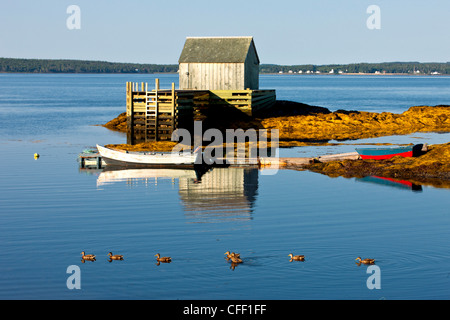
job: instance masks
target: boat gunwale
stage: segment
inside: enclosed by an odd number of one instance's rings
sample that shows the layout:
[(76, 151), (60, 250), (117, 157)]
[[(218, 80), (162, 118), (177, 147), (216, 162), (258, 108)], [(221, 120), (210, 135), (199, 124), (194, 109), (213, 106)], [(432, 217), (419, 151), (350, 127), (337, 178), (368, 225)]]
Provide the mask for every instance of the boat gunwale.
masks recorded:
[(413, 148), (413, 146), (397, 146), (399, 147), (394, 147), (376, 148), (355, 148), (355, 149), (359, 154), (359, 151), (388, 151), (405, 150), (412, 150)]
[(146, 165), (144, 166), (154, 165), (158, 166), (159, 165), (189, 165), (193, 164), (196, 160), (197, 154), (192, 152), (186, 153), (168, 153), (164, 154), (160, 153), (151, 154), (137, 153), (130, 153), (119, 151), (101, 146), (97, 144), (97, 148), (101, 156), (107, 164), (139, 165)]

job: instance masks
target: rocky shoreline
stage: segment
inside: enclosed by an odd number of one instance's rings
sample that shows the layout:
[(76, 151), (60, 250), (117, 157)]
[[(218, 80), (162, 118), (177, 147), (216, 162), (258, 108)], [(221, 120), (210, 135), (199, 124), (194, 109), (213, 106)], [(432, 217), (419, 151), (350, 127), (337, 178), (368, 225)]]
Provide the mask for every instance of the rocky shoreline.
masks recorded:
[[(406, 158), (399, 156), (384, 160), (354, 160), (332, 161), (324, 163), (312, 163), (297, 169), (307, 170), (326, 175), (330, 177), (359, 178), (370, 176), (379, 176), (389, 178), (408, 180), (417, 184), (426, 185), (430, 185), (443, 188), (450, 188), (450, 143), (442, 144), (428, 146), (428, 151), (419, 156)], [(289, 169), (296, 169), (292, 167)]]
[[(274, 107), (259, 114), (249, 117), (243, 114), (235, 113), (229, 117), (220, 114), (216, 118), (212, 117), (203, 121), (203, 129), (216, 128), (222, 129), (227, 128), (235, 129), (240, 128), (245, 130), (250, 128), (259, 129), (279, 129), (280, 146), (291, 146), (320, 143), (325, 144), (330, 140), (352, 140), (394, 135), (403, 135), (418, 132), (450, 132), (450, 105), (426, 106), (414, 106), (400, 114), (386, 112), (378, 113), (350, 110), (339, 110), (332, 112), (326, 108), (308, 105), (295, 102), (278, 100)], [(103, 125), (112, 130), (126, 132), (127, 128), (126, 121), (126, 114), (122, 113), (116, 118)]]
[[(214, 127), (222, 128), (263, 129), (279, 129), (280, 147), (297, 146), (326, 145), (331, 140), (351, 140), (396, 135), (410, 134), (416, 132), (450, 132), (450, 106), (446, 105), (432, 106), (415, 106), (400, 114), (384, 112), (380, 113), (339, 110), (332, 112), (326, 108), (307, 105), (301, 103), (286, 101), (277, 101), (273, 108), (251, 118), (247, 116), (235, 117), (231, 119), (209, 119), (203, 123), (203, 128)], [(332, 161), (324, 163), (314, 163), (304, 166), (295, 167), (291, 166), (287, 169), (294, 169), (308, 170), (334, 177), (363, 177), (372, 175), (395, 178), (407, 179), (422, 184), (431, 184), (438, 187), (450, 188), (450, 143), (430, 146), (429, 151), (420, 156), (410, 158), (396, 157), (386, 160), (354, 160)], [(143, 143), (135, 145), (107, 145), (111, 147), (131, 151), (170, 151), (178, 143), (169, 141)], [(126, 114), (123, 113), (116, 118), (103, 125), (110, 129), (126, 132)]]

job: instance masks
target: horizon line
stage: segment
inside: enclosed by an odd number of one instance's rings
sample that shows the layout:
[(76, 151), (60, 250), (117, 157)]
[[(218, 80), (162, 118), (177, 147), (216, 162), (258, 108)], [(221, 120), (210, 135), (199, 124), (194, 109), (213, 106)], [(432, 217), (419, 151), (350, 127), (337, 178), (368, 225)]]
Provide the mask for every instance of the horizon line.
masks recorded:
[[(263, 63), (260, 63), (260, 65), (286, 66), (300, 66), (304, 65), (321, 66), (333, 66), (359, 64), (377, 64), (400, 63), (407, 63), (430, 64), (434, 63), (439, 64), (450, 64), (450, 61), (444, 62), (430, 61), (426, 62), (412, 61), (386, 61), (382, 62), (362, 62), (340, 63), (336, 63), (316, 64), (312, 63), (292, 64)], [(116, 61), (96, 60), (82, 59), (66, 58), (26, 58), (4, 57), (0, 57), (0, 59), (5, 59), (38, 60), (43, 60), (56, 61), (60, 60), (73, 61), (98, 62), (112, 63), (127, 64), (152, 65), (178, 65), (178, 63), (153, 63), (131, 62), (122, 62)]]

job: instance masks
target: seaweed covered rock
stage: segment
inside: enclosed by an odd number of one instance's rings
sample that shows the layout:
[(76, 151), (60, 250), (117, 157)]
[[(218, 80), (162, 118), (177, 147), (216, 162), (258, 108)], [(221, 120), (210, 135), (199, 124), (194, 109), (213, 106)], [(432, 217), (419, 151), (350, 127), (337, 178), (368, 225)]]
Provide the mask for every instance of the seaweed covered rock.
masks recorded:
[(428, 132), (439, 131), (450, 132), (450, 106), (437, 106), (433, 107), (425, 106), (413, 107), (401, 114), (397, 114), (385, 112), (381, 113), (350, 111), (339, 110), (331, 113), (320, 113), (304, 115), (266, 118), (261, 121), (262, 126), (267, 129), (280, 129), (280, 140), (301, 140), (305, 141), (342, 140), (370, 138), (383, 136), (408, 134), (420, 131)]
[(303, 103), (284, 100), (276, 100), (275, 104), (271, 108), (263, 110), (254, 114), (254, 117), (259, 118), (267, 118), (287, 116), (309, 115), (318, 114), (328, 114), (332, 112), (328, 109), (323, 107), (309, 105)]
[(335, 161), (324, 163), (314, 163), (307, 166), (306, 168), (311, 171), (327, 175), (331, 177), (336, 177), (340, 176), (348, 178), (353, 177), (378, 176), (411, 180), (423, 184), (430, 184), (441, 187), (450, 187), (450, 143), (429, 146), (429, 150), (425, 154), (415, 157), (408, 157), (406, 158), (399, 156), (384, 160), (353, 160)]
[(111, 120), (105, 124), (103, 126), (109, 129), (117, 131), (126, 132), (127, 130), (127, 119), (126, 112), (123, 112), (115, 118)]
[(129, 144), (111, 144), (105, 145), (105, 147), (114, 149), (130, 151), (172, 151), (174, 147), (178, 144), (178, 142), (166, 141), (155, 141), (151, 142), (145, 142), (133, 145)]
[[(400, 114), (385, 112), (381, 113), (339, 110), (332, 112), (325, 108), (312, 106), (295, 102), (283, 101), (277, 101), (274, 107), (252, 117), (247, 116), (234, 109), (224, 115), (210, 112), (203, 121), (203, 129), (212, 128), (217, 128), (221, 130), (241, 128), (245, 130), (249, 128), (262, 129), (278, 129), (280, 141), (289, 145), (297, 145), (291, 142), (325, 142), (331, 140), (349, 140), (370, 138), (393, 135), (402, 135), (417, 132), (450, 132), (450, 106), (445, 105), (433, 106), (415, 106)], [(126, 132), (127, 128), (126, 114), (123, 113), (103, 126), (111, 129)]]

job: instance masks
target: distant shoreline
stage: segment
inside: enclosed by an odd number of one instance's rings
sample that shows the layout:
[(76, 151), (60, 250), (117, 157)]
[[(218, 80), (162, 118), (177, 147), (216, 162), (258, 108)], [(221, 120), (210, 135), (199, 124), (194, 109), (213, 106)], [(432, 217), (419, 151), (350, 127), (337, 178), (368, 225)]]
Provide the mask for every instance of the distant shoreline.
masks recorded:
[[(65, 59), (36, 59), (4, 58), (0, 57), (0, 73), (70, 73), (79, 74), (83, 73), (102, 74), (173, 74), (177, 73), (179, 68), (179, 64), (163, 64), (125, 63), (101, 61)], [(342, 75), (450, 75), (450, 62), (385, 62), (381, 63), (362, 63), (315, 65), (311, 64), (293, 65), (263, 64), (259, 64), (259, 74), (285, 74), (308, 75), (321, 75), (325, 74)]]
[(322, 76), (326, 75), (333, 76), (340, 76), (353, 75), (364, 76), (368, 75), (377, 76), (450, 76), (450, 74), (421, 74), (399, 73), (377, 73), (379, 74), (371, 73), (339, 73), (341, 74), (333, 73), (280, 73), (261, 73), (259, 74), (268, 75), (278, 75), (283, 76), (281, 75), (298, 76)]
[[(286, 75), (291, 76), (355, 76), (402, 76), (431, 76), (435, 77), (442, 76), (450, 76), (450, 74), (420, 74), (398, 73), (381, 73), (377, 74), (373, 73), (339, 73), (341, 74), (333, 73), (274, 73), (266, 73), (260, 72), (260, 75), (269, 75), (282, 76)], [(175, 75), (179, 72), (158, 72), (150, 73), (128, 72), (10, 72), (0, 71), (0, 74), (75, 74), (80, 75), (80, 74), (103, 75), (145, 75), (160, 74)]]
[(116, 75), (125, 74), (138, 74), (142, 75), (157, 74), (179, 74), (176, 72), (158, 72), (148, 73), (128, 72), (10, 72), (0, 71), (0, 74), (90, 74), (97, 75), (118, 74)]

